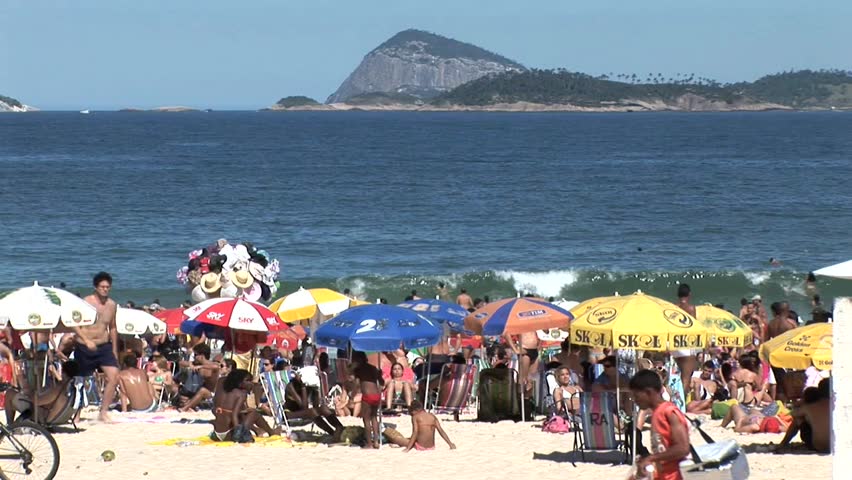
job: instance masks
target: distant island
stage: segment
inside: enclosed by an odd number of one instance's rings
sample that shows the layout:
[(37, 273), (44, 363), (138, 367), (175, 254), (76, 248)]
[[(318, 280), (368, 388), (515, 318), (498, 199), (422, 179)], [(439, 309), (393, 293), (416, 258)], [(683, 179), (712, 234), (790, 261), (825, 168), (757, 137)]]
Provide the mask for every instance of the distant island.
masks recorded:
[(25, 112), (38, 110), (34, 108), (24, 104), (18, 100), (14, 98), (2, 95), (0, 95), (0, 112)]
[(598, 112), (643, 111), (735, 111), (852, 109), (852, 71), (836, 70), (805, 70), (784, 72), (765, 76), (753, 82), (721, 83), (691, 74), (678, 74), (668, 78), (659, 73), (590, 75), (561, 69), (552, 70), (528, 69), (521, 64), (479, 47), (428, 32), (410, 29), (397, 34), (367, 54), (358, 66), (324, 104), (306, 97), (285, 97), (267, 110), (277, 111), (311, 110), (322, 111), (371, 110), (436, 111), (579, 111)]

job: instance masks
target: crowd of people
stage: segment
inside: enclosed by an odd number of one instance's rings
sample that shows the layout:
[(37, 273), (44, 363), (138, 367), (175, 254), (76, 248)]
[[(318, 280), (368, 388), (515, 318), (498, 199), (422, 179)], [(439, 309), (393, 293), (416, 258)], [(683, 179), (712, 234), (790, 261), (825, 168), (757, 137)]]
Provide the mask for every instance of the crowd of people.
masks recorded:
[[(399, 350), (369, 357), (363, 352), (320, 352), (307, 337), (296, 351), (268, 346), (244, 356), (233, 354), (231, 345), (218, 345), (215, 354), (208, 339), (176, 335), (150, 335), (132, 338), (118, 336), (113, 326), (118, 305), (109, 297), (113, 279), (103, 271), (93, 278), (94, 293), (84, 298), (99, 311), (94, 325), (75, 328), (56, 342), (55, 348), (39, 348), (35, 356), (21, 346), (21, 335), (8, 327), (0, 340), (0, 355), (12, 368), (4, 403), (8, 422), (39, 409), (48, 418), (73, 377), (97, 376), (101, 379), (100, 420), (110, 422), (109, 408), (142, 413), (170, 407), (184, 411), (209, 408), (213, 417), (213, 440), (246, 442), (259, 435), (281, 435), (281, 426), (266, 420), (275, 414), (257, 375), (266, 371), (285, 371), (288, 379), (284, 400), (288, 418), (312, 422), (336, 443), (345, 430), (340, 417), (353, 416), (364, 420), (364, 448), (377, 448), (382, 434), (388, 442), (407, 449), (428, 450), (434, 448), (436, 433), (455, 448), (437, 418), (422, 407), (435, 393), (436, 383), (427, 388), (424, 379), (442, 372), (443, 364), (480, 362), (494, 368), (517, 368), (523, 395), (532, 403), (536, 385), (546, 372), (553, 372), (557, 385), (551, 392), (550, 416), (569, 415), (578, 410), (578, 392), (633, 391), (631, 401), (641, 409), (635, 428), (650, 430), (654, 453), (658, 442), (668, 442), (668, 456), (655, 453), (646, 460), (663, 466), (682, 453), (678, 448), (686, 429), (684, 414), (713, 416), (738, 433), (785, 433), (784, 446), (798, 434), (809, 449), (827, 451), (830, 437), (830, 377), (811, 367), (804, 376), (772, 367), (761, 361), (757, 353), (760, 344), (804, 323), (786, 302), (775, 302), (766, 309), (760, 296), (742, 302), (739, 317), (753, 329), (754, 342), (739, 348), (711, 346), (700, 352), (636, 353), (577, 345), (566, 340), (557, 348), (545, 348), (536, 332), (492, 338), (462, 338), (461, 334), (445, 335), (441, 342), (422, 352)], [(463, 287), (453, 299), (445, 283), (437, 286), (437, 297), (453, 302), (471, 312), (489, 303), (489, 297), (473, 298)], [(381, 432), (378, 415), (411, 414), (412, 434), (409, 438), (395, 431)], [(37, 397), (30, 387), (25, 364), (49, 363), (50, 379)], [(681, 284), (674, 303), (690, 315), (695, 315), (690, 286)], [(813, 295), (812, 322), (831, 320), (817, 293)], [(36, 334), (23, 334), (40, 346), (53, 340)], [(161, 307), (157, 301), (142, 308), (155, 311)], [(656, 431), (667, 423), (665, 441)], [(636, 452), (651, 453), (640, 442)], [(407, 299), (419, 299), (414, 289)]]

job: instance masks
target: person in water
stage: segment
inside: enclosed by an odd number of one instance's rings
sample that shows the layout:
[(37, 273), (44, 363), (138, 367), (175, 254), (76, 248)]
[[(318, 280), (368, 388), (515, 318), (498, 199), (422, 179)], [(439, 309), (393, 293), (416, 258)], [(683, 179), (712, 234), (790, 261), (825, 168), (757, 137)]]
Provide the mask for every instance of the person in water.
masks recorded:
[(436, 416), (424, 410), (422, 403), (418, 400), (413, 400), (409, 407), (409, 411), (412, 421), (412, 434), (410, 438), (405, 437), (394, 430), (386, 430), (385, 433), (391, 443), (405, 448), (405, 452), (409, 452), (412, 448), (420, 451), (429, 451), (435, 449), (435, 434), (437, 431), (452, 450), (456, 449), (455, 445), (449, 438)]

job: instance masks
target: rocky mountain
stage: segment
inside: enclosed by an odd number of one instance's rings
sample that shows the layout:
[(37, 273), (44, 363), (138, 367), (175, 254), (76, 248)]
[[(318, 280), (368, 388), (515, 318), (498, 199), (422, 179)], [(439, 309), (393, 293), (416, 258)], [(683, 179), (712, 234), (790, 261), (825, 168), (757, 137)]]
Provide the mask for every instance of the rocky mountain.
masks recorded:
[(420, 30), (409, 29), (398, 33), (367, 54), (359, 65), (328, 99), (327, 103), (343, 102), (360, 95), (372, 93), (404, 94), (423, 99), (431, 98), (486, 75), (526, 70), (521, 64), (476, 46)]
[(0, 112), (26, 112), (32, 110), (32, 107), (23, 104), (16, 99), (6, 96), (0, 95)]

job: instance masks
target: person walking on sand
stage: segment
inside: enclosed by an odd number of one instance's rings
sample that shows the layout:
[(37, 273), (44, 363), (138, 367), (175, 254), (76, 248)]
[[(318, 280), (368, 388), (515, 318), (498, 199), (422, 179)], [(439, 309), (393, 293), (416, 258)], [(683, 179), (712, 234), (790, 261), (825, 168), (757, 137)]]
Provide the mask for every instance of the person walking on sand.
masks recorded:
[(419, 451), (429, 451), (435, 449), (435, 433), (440, 434), (451, 450), (455, 450), (456, 446), (449, 438), (436, 416), (424, 410), (422, 403), (418, 400), (413, 400), (409, 407), (412, 423), (412, 434), (410, 438), (405, 437), (394, 430), (386, 430), (385, 433), (391, 443), (405, 448), (403, 452), (408, 452), (413, 448)]
[(690, 451), (688, 423), (682, 412), (673, 404), (664, 400), (662, 396), (663, 385), (660, 376), (652, 370), (640, 370), (630, 381), (630, 388), (634, 396), (635, 402), (641, 410), (652, 409), (652, 454), (640, 457), (636, 463), (636, 472), (633, 479), (648, 478), (648, 466), (652, 465), (650, 478), (654, 480), (683, 480), (679, 465), (681, 461), (689, 455)]
[(76, 335), (76, 342), (74, 351), (75, 359), (79, 365), (81, 376), (92, 376), (96, 369), (100, 369), (105, 375), (107, 379), (101, 404), (99, 418), (102, 422), (113, 423), (107, 412), (115, 396), (119, 370), (117, 361), (118, 353), (117, 349), (118, 341), (115, 321), (117, 309), (116, 303), (109, 296), (113, 280), (110, 274), (106, 272), (100, 272), (93, 277), (94, 292), (83, 299), (96, 308), (97, 312), (95, 323), (89, 326), (73, 327), (73, 331)]

